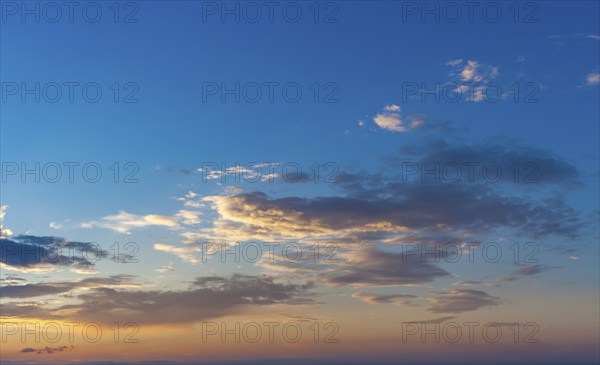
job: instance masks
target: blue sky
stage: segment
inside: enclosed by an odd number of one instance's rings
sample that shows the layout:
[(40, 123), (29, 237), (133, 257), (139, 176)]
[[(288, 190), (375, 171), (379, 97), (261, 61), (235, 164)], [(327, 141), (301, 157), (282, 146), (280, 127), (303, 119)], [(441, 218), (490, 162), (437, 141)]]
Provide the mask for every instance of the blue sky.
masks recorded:
[[(256, 2), (263, 12), (258, 22), (249, 22), (244, 2), (160, 1), (119, 2), (119, 21), (114, 21), (116, 3), (92, 3), (103, 11), (98, 22), (90, 22), (77, 7), (72, 23), (65, 14), (56, 22), (47, 21), (54, 13), (40, 13), (40, 21), (24, 13), (21, 3), (2, 1), (0, 75), (2, 86), (1, 132), (3, 245), (33, 243), (32, 237), (55, 237), (44, 244), (57, 248), (63, 242), (96, 242), (105, 251), (114, 243), (136, 242), (138, 264), (116, 264), (104, 259), (84, 269), (32, 263), (20, 267), (4, 257), (2, 288), (96, 278), (118, 275), (132, 287), (117, 281), (110, 287), (125, 291), (184, 290), (197, 278), (266, 275), (277, 282), (313, 281), (318, 305), (304, 303), (294, 296), (306, 289), (299, 285), (293, 293), (298, 315), (332, 318), (340, 311), (339, 326), (353, 329), (355, 319), (377, 313), (390, 323), (433, 319), (438, 313), (483, 321), (538, 321), (547, 334), (545, 345), (558, 351), (546, 356), (541, 349), (522, 348), (540, 360), (593, 362), (598, 323), (599, 99), (600, 4), (596, 1), (478, 2), (470, 22), (466, 5), (459, 5), (463, 16), (453, 23), (447, 3), (391, 1), (277, 2), (271, 22), (264, 4)], [(298, 242), (304, 247), (327, 239), (339, 248), (344, 264), (302, 267), (201, 261), (201, 243)], [(410, 242), (438, 243), (443, 241), (498, 242), (505, 249), (500, 263), (413, 263), (405, 277), (394, 276), (395, 254)], [(317, 355), (342, 356), (344, 347), (366, 357), (373, 342), (381, 341), (381, 360), (397, 355), (390, 327), (354, 346), (361, 338), (359, 330), (348, 330), (345, 344), (331, 353), (315, 350)], [(404, 163), (457, 164), (464, 166), (458, 183), (421, 181), (422, 170), (406, 183)], [(213, 178), (202, 167), (212, 163), (226, 166), (264, 164), (256, 182), (237, 182), (233, 173)], [(55, 314), (59, 303), (75, 304), (100, 287), (84, 285), (53, 296), (41, 296), (40, 310)], [(478, 166), (476, 182), (466, 181), (464, 162), (498, 163), (504, 175), (496, 183), (482, 177)], [(514, 262), (509, 244), (536, 242), (538, 262)], [(131, 360), (145, 360), (159, 337), (154, 326), (169, 325), (151, 320), (146, 342)], [(105, 359), (88, 343), (78, 355), (87, 360), (124, 360), (121, 350)], [(84, 180), (80, 169), (89, 162), (101, 167), (103, 176), (95, 184)], [(292, 183), (282, 180), (285, 165), (300, 166), (307, 181)], [(160, 349), (158, 359), (194, 359), (193, 351)], [(55, 163), (61, 166), (62, 178), (49, 184), (41, 167)], [(8, 360), (31, 361), (18, 349), (26, 344), (12, 344)], [(86, 101), (80, 90), (91, 83), (90, 99), (98, 86), (102, 93), (97, 102)], [(33, 168), (39, 163), (41, 182), (21, 173), (23, 166)], [(2, 301), (9, 314), (24, 297), (14, 296)], [(280, 10), (302, 9), (298, 22), (291, 22)], [(240, 7), (240, 21), (222, 12), (224, 6)], [(226, 316), (217, 310), (214, 315), (199, 318), (191, 311), (189, 323)], [(536, 313), (531, 304), (549, 301), (550, 309)], [(258, 351), (265, 356), (281, 356), (267, 344)], [(234, 349), (232, 353), (259, 359), (250, 349)], [(173, 336), (191, 349), (184, 329)], [(68, 182), (68, 162), (76, 163), (74, 181)], [(22, 88), (33, 89), (39, 84), (39, 102)], [(578, 358), (560, 351), (581, 346)], [(74, 318), (85, 318), (87, 307), (82, 305)], [(50, 102), (57, 86), (62, 94), (57, 102)], [(319, 182), (314, 181), (314, 164), (320, 165)], [(46, 2), (30, 2), (28, 6), (45, 9)], [(33, 311), (29, 319), (49, 320)], [(576, 334), (561, 343), (560, 333)], [(556, 315), (578, 307), (561, 320)], [(71, 353), (63, 352), (61, 360), (73, 360)], [(72, 103), (67, 82), (75, 86)], [(500, 8), (497, 23), (489, 19)], [(522, 181), (532, 171), (533, 183)], [(465, 360), (456, 353), (448, 361)], [(337, 182), (322, 181), (328, 173)], [(238, 95), (222, 92), (237, 87)], [(261, 181), (272, 171), (273, 181)], [(25, 280), (16, 284), (8, 276)]]

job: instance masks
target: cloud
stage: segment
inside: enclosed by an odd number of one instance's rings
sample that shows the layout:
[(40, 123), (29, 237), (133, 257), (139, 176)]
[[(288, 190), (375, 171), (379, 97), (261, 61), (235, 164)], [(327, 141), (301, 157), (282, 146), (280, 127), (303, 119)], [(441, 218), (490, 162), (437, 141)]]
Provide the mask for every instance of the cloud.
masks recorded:
[(458, 72), (462, 81), (471, 82), (487, 82), (497, 77), (499, 73), (498, 67), (486, 65), (483, 65), (476, 61), (472, 60), (468, 60), (464, 67)]
[(49, 223), (49, 228), (56, 229), (54, 230), (59, 230), (63, 228), (63, 225), (59, 223), (53, 221)]
[(157, 272), (164, 273), (171, 271), (175, 271), (173, 264), (173, 262), (169, 262), (158, 269), (156, 269)]
[(178, 228), (181, 224), (186, 225), (194, 225), (200, 223), (199, 216), (201, 212), (185, 210), (180, 210), (174, 216), (156, 215), (158, 214), (141, 215), (133, 214), (121, 211), (114, 215), (105, 216), (98, 221), (92, 221), (81, 224), (83, 228), (91, 228), (96, 227), (109, 229), (124, 234), (129, 234), (132, 229), (144, 228), (154, 226), (172, 228)]
[(462, 59), (452, 59), (454, 60), (450, 60), (445, 64), (447, 65), (453, 67), (460, 65), (463, 61)]
[(372, 304), (385, 304), (394, 303), (399, 301), (407, 305), (411, 305), (410, 300), (418, 297), (410, 294), (399, 294), (383, 295), (379, 295), (368, 293), (363, 292), (353, 293), (352, 297), (360, 299), (367, 303)]
[(516, 276), (530, 276), (545, 272), (552, 269), (553, 267), (546, 265), (537, 264), (533, 264), (531, 265), (523, 265), (516, 269), (513, 274)]
[(247, 181), (251, 182), (266, 181), (270, 182), (281, 176), (273, 171), (282, 163), (276, 162), (264, 162), (262, 163), (249, 163), (244, 165), (238, 164), (225, 168), (223, 163), (220, 168), (216, 163), (212, 164), (208, 164), (212, 167), (200, 168), (196, 169), (197, 172), (202, 173), (204, 179), (211, 180), (215, 180), (219, 179), (224, 182), (227, 176), (234, 176), (237, 181)]
[(494, 229), (513, 229), (532, 238), (559, 235), (577, 238), (581, 224), (575, 211), (556, 198), (539, 201), (532, 201), (520, 196), (505, 195), (498, 192), (491, 185), (443, 184), (403, 183), (399, 180), (345, 174), (339, 176), (338, 188), (346, 191), (347, 195), (343, 196), (307, 198), (301, 197), (272, 198), (262, 192), (245, 193), (232, 196), (216, 196), (206, 197), (219, 216), (213, 222), (213, 227), (199, 232), (190, 238), (207, 241), (236, 242), (247, 240), (259, 240), (276, 241), (284, 239), (329, 239), (338, 242), (387, 242), (392, 239), (418, 239), (418, 233), (430, 234), (436, 232), (453, 235), (459, 232), (488, 233)]
[(480, 285), (483, 283), (480, 281), (473, 281), (467, 280), (469, 281), (461, 281), (453, 283), (452, 285), (459, 286), (473, 286)]
[(15, 284), (20, 283), (28, 281), (24, 278), (13, 276), (7, 276), (6, 278), (2, 279), (0, 279), (0, 283), (1, 282), (8, 284)]
[(590, 73), (586, 75), (586, 84), (589, 85), (595, 85), (600, 83), (600, 73), (596, 73), (598, 72), (594, 73)]
[(461, 59), (448, 61), (446, 64), (452, 68), (450, 75), (454, 79), (448, 85), (457, 84), (453, 91), (460, 94), (467, 93), (470, 89), (472, 92), (467, 99), (472, 102), (479, 102), (486, 99), (486, 93), (490, 83), (499, 76), (499, 67), (483, 64), (475, 60), (469, 60), (464, 64)]
[(56, 308), (49, 308), (42, 303), (27, 303), (3, 302), (0, 306), (3, 315), (8, 316), (32, 318), (64, 318), (82, 320), (92, 320), (99, 323), (134, 322), (140, 326), (156, 324), (186, 324), (229, 315), (240, 314), (243, 307), (252, 306), (266, 306), (276, 304), (285, 304), (292, 305), (313, 303), (308, 290), (314, 287), (312, 283), (297, 284), (276, 282), (274, 278), (266, 275), (252, 276), (235, 274), (230, 277), (201, 277), (196, 279), (187, 290), (171, 291), (118, 290), (106, 287), (94, 288), (73, 297), (81, 303), (64, 305)]
[[(108, 256), (108, 252), (101, 249), (94, 243), (86, 242), (67, 241), (63, 238), (50, 236), (43, 236), (21, 235), (11, 239), (0, 239), (0, 263), (4, 264), (11, 269), (22, 269), (23, 271), (34, 270), (34, 271), (47, 270), (53, 267), (68, 267), (84, 271), (88, 271), (92, 269), (95, 261)], [(69, 253), (69, 256), (64, 255), (63, 253)]]
[(385, 113), (383, 114), (379, 114), (374, 117), (373, 121), (381, 128), (389, 131), (396, 132), (405, 132), (409, 130), (404, 126), (403, 127), (403, 122), (399, 113)]
[[(47, 346), (42, 348), (37, 349), (29, 347), (25, 348), (24, 348), (19, 352), (24, 353), (37, 353), (38, 355), (43, 354), (52, 354), (56, 352), (62, 352), (68, 349), (69, 347), (63, 345), (63, 346), (58, 347), (54, 347), (52, 348)], [(73, 345), (71, 345), (70, 349), (73, 349)]]
[(476, 310), (485, 307), (497, 306), (500, 302), (498, 297), (494, 297), (482, 291), (466, 289), (452, 289), (438, 293), (441, 294), (430, 299), (432, 303), (426, 310), (430, 312), (439, 313), (458, 313)]
[[(528, 187), (554, 184), (574, 187), (581, 186), (580, 178), (581, 174), (575, 166), (567, 161), (560, 158), (550, 151), (535, 147), (524, 145), (516, 141), (496, 137), (491, 140), (476, 141), (468, 143), (461, 139), (449, 139), (433, 138), (402, 146), (397, 155), (385, 157), (385, 162), (388, 169), (394, 169), (400, 171), (406, 170), (408, 164), (414, 165), (418, 170), (433, 169), (439, 164), (438, 176), (444, 176), (441, 169), (451, 165), (458, 165), (461, 169), (461, 182), (470, 182), (469, 177), (468, 164), (474, 165), (474, 182), (487, 182), (491, 179), (484, 179), (487, 175), (483, 170), (484, 166), (494, 165), (500, 167), (501, 175), (496, 181), (508, 183), (512, 186), (521, 187)], [(518, 166), (518, 174), (513, 170)], [(414, 174), (419, 179), (421, 174)]]
[(433, 281), (435, 278), (450, 275), (446, 271), (434, 265), (422, 261), (415, 255), (407, 255), (400, 253), (387, 252), (375, 249), (369, 248), (355, 254), (348, 262), (332, 271), (322, 275), (323, 279), (330, 284), (337, 285), (359, 284), (364, 285), (398, 285), (419, 284)]
[(399, 112), (401, 109), (401, 107), (397, 105), (393, 104), (386, 106), (384, 108), (385, 111), (390, 112)]
[(162, 243), (154, 243), (154, 249), (158, 251), (167, 252), (175, 255), (184, 261), (193, 264), (197, 264), (199, 261), (195, 255), (201, 251), (200, 248), (193, 246), (181, 247), (177, 247), (170, 245)]
[(384, 112), (376, 115), (373, 119), (374, 123), (382, 129), (393, 132), (405, 132), (424, 126), (425, 120), (422, 116), (408, 116), (410, 123), (406, 125), (400, 113), (401, 107), (394, 104), (392, 104), (384, 107)]
[(443, 317), (439, 317), (431, 319), (415, 321), (405, 322), (403, 323), (410, 324), (433, 324), (442, 323), (456, 318), (456, 316), (441, 316)]
[(27, 298), (67, 293), (76, 289), (112, 286), (120, 286), (118, 285), (129, 283), (131, 276), (125, 275), (116, 275), (106, 278), (87, 278), (71, 282), (60, 282), (34, 283), (22, 285), (8, 285), (0, 286), (0, 289), (4, 298)]
[(548, 271), (553, 269), (560, 268), (560, 267), (538, 264), (523, 264), (521, 265), (516, 265), (519, 267), (513, 271), (509, 277), (505, 277), (497, 279), (497, 282), (501, 283), (514, 282), (519, 280), (523, 277), (530, 276), (534, 276)]
[(7, 238), (13, 234), (13, 233), (10, 229), (3, 227), (3, 221), (5, 217), (7, 209), (8, 209), (8, 205), (0, 205), (0, 239), (5, 238)]

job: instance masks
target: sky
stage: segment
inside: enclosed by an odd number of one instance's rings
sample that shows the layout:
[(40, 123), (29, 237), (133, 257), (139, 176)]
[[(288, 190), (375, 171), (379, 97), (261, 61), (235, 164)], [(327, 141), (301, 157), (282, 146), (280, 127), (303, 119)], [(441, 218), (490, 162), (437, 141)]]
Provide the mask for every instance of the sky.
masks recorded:
[(64, 2), (1, 0), (0, 5), (0, 361), (4, 364), (102, 363), (345, 364), (596, 364), (600, 362), (599, 176), (600, 4), (596, 1), (257, 1), (92, 1)]

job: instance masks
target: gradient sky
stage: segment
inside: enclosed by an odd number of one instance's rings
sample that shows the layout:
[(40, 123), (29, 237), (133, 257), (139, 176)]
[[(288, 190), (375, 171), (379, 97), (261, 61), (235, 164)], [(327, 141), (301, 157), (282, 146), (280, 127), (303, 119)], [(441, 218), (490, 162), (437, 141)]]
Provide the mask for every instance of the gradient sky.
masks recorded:
[[(358, 1), (237, 2), (173, 1), (80, 2), (71, 9), (62, 2), (1, 2), (0, 6), (1, 156), (0, 345), (2, 363), (270, 363), (552, 363), (592, 364), (600, 361), (599, 236), (600, 5), (597, 1), (489, 2), (464, 2)], [(260, 326), (263, 336), (254, 343), (243, 330), (251, 324)], [(82, 326), (103, 329), (96, 343), (85, 337)], [(277, 324), (270, 342), (265, 322)], [(71, 322), (79, 322), (71, 340), (67, 331)], [(471, 341), (467, 323), (477, 323)], [(464, 336), (452, 342), (457, 325)], [(499, 328), (503, 332), (496, 342), (489, 340)], [(297, 343), (288, 337), (301, 327)]]

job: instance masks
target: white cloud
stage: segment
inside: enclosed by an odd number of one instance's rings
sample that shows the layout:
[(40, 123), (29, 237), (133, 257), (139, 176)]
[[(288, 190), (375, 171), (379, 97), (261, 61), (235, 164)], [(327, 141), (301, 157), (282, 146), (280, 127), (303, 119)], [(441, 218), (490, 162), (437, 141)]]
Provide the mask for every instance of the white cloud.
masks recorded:
[(381, 128), (393, 132), (406, 132), (419, 127), (423, 125), (425, 122), (424, 118), (411, 116), (409, 117), (410, 123), (409, 125), (405, 125), (402, 117), (399, 112), (401, 108), (396, 105), (392, 104), (384, 107), (384, 112), (376, 115), (372, 120)]
[(259, 163), (243, 165), (237, 165), (229, 167), (224, 170), (216, 170), (208, 168), (205, 169), (201, 168), (197, 168), (196, 171), (203, 174), (204, 178), (208, 180), (215, 180), (222, 179), (226, 176), (236, 176), (236, 179), (253, 182), (258, 181), (267, 181), (271, 182), (280, 175), (274, 172), (275, 168), (281, 164), (278, 162), (267, 162), (265, 163)]
[(463, 62), (463, 60), (461, 59), (455, 59), (447, 62), (446, 65), (453, 67), (457, 66)]
[(13, 233), (10, 229), (6, 228), (4, 228), (2, 223), (5, 217), (7, 209), (8, 209), (8, 205), (3, 205), (1, 206), (0, 207), (0, 238), (7, 238), (7, 237), (12, 235)]
[(393, 104), (386, 106), (384, 108), (385, 111), (392, 112), (399, 112), (401, 109), (401, 107), (397, 105)]
[(600, 83), (600, 73), (590, 73), (586, 75), (586, 81), (587, 85), (594, 85)]
[(196, 254), (200, 252), (200, 248), (196, 247), (176, 247), (171, 245), (160, 243), (154, 244), (154, 249), (158, 251), (166, 252), (171, 253), (175, 255), (184, 261), (193, 264), (199, 263), (198, 257), (197, 259)]
[(381, 128), (389, 131), (396, 132), (406, 132), (408, 129), (404, 127), (399, 113), (385, 113), (376, 115), (373, 121)]
[(173, 262), (168, 262), (168, 263), (162, 266), (161, 268), (155, 270), (158, 272), (163, 273), (170, 271), (175, 271), (173, 264)]
[(472, 60), (468, 60), (466, 65), (464, 67), (460, 72), (460, 76), (462, 81), (473, 82), (488, 82), (492, 79), (496, 78), (499, 74), (498, 68), (494, 66), (483, 65), (476, 61)]
[(410, 121), (411, 119), (411, 123), (410, 125), (411, 129), (415, 129), (425, 124), (425, 119), (422, 117), (409, 117)]
[(56, 230), (59, 230), (63, 228), (63, 225), (57, 222), (52, 221), (52, 222), (49, 223), (49, 227)]
[(140, 215), (120, 211), (114, 215), (105, 216), (98, 221), (92, 221), (81, 224), (82, 228), (91, 228), (96, 227), (110, 229), (119, 233), (129, 234), (132, 229), (139, 228), (144, 228), (154, 226), (173, 228), (178, 228), (181, 224), (186, 225), (194, 225), (200, 222), (199, 218), (200, 212), (185, 210), (179, 210), (174, 216), (156, 215), (158, 214)]
[(455, 92), (462, 94), (467, 93), (471, 90), (470, 94), (466, 100), (473, 102), (480, 102), (486, 99), (486, 91), (490, 82), (499, 76), (499, 68), (495, 66), (483, 64), (475, 60), (469, 60), (463, 65), (462, 63), (450, 61), (446, 64), (454, 68), (450, 73), (453, 78), (450, 84), (456, 83)]

